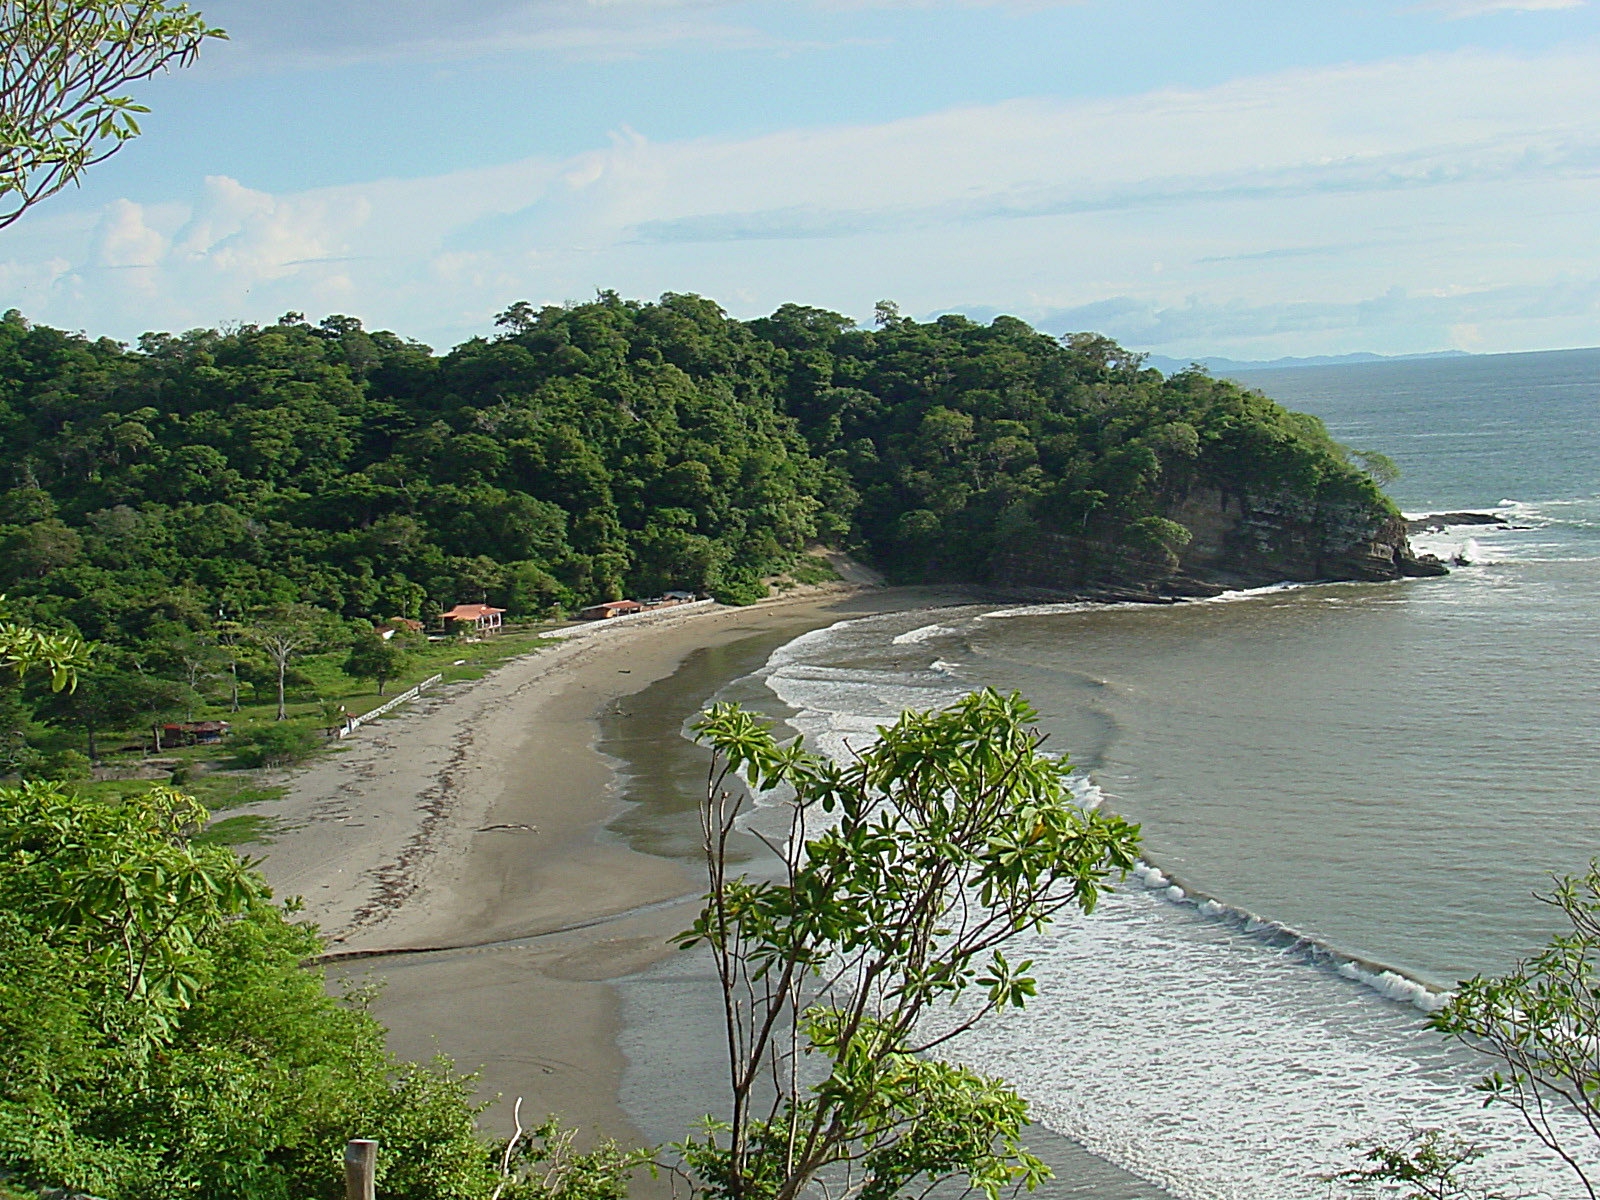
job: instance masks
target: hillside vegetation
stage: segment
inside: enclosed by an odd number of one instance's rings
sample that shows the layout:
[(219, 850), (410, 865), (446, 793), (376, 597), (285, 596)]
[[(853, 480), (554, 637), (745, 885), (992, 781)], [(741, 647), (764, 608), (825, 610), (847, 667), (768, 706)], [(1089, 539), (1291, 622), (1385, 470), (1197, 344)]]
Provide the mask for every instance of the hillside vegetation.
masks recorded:
[(1330, 497), (1381, 520), (1393, 510), (1316, 421), (1197, 371), (1165, 378), (1108, 340), (1090, 334), (1055, 340), (1010, 317), (983, 326), (954, 315), (919, 324), (881, 305), (877, 328), (860, 329), (838, 314), (791, 305), (750, 323), (731, 319), (709, 300), (681, 294), (642, 304), (607, 293), (590, 303), (538, 310), (518, 303), (501, 315), (499, 336), (473, 339), (446, 354), (336, 315), (314, 325), (291, 313), (273, 326), (145, 335), (135, 348), (31, 324), (13, 310), (0, 323), (0, 581), (20, 616), (123, 647), (268, 605), (305, 601), (343, 617), (428, 617), (450, 603), (486, 599), (521, 617), (614, 597), (682, 587), (747, 602), (812, 539), (856, 549), (897, 579), (991, 580), (1009, 548), (1043, 529), (1161, 553), (1188, 539), (1166, 515), (1197, 487), (1241, 496), (1290, 494), (1314, 507)]

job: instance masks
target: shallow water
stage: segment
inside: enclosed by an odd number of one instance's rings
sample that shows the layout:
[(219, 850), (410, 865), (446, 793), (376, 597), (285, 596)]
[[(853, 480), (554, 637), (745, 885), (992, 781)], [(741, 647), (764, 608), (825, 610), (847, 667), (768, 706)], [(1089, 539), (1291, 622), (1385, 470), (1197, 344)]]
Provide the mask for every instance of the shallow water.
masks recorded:
[(1327, 1196), (1315, 1172), (1345, 1164), (1348, 1139), (1395, 1134), (1401, 1120), (1446, 1125), (1492, 1148), (1487, 1165), (1527, 1194), (1560, 1197), (1578, 1190), (1501, 1110), (1482, 1111), (1467, 1086), (1483, 1063), (1425, 1030), (1426, 987), (1505, 967), (1552, 932), (1551, 914), (1531, 894), (1600, 851), (1600, 351), (1250, 374), (1244, 381), (1324, 418), (1342, 441), (1391, 453), (1406, 473), (1391, 493), (1410, 511), (1497, 510), (1515, 527), (1448, 529), (1423, 547), (1472, 560), (1445, 579), (1273, 590), (1181, 607), (950, 609), (847, 622), (780, 647), (740, 691), (762, 682), (791, 724), (830, 753), (843, 753), (904, 708), (942, 704), (977, 686), (1019, 689), (1037, 705), (1054, 749), (1071, 751), (1085, 792), (1144, 822), (1149, 858), (1171, 877), (1153, 876), (1039, 944), (1041, 1000), (970, 1045), (971, 1060), (1017, 1080), (1047, 1124), (1181, 1196), (1260, 1199)]
[[(796, 715), (773, 696), (758, 668), (797, 632), (775, 616), (773, 628), (691, 655), (672, 675), (610, 706), (602, 718), (600, 748), (615, 764), (617, 791), (629, 804), (608, 830), (644, 852), (694, 860), (700, 855), (697, 807), (704, 790), (709, 755), (684, 735), (691, 720), (711, 695), (762, 709), (778, 719)], [(683, 1137), (708, 1112), (726, 1111), (725, 1046), (716, 981), (710, 963), (691, 953), (672, 955), (654, 967), (615, 984), (622, 1006), (622, 1029), (617, 1041), (627, 1060), (620, 1099), (632, 1123), (650, 1142), (665, 1143)], [(1028, 1146), (1051, 1164), (1057, 1176), (1034, 1194), (1040, 1200), (1162, 1200), (1167, 1194), (1042, 1126), (1029, 1133)], [(768, 855), (753, 839), (735, 839), (734, 856), (750, 870), (760, 871)]]

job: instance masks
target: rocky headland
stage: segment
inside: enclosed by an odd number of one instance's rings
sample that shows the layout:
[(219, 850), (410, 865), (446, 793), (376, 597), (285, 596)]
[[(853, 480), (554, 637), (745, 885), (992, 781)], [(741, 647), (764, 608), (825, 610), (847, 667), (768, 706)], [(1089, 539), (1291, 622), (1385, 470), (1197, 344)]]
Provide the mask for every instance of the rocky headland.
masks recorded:
[(1448, 575), (1448, 568), (1435, 556), (1416, 553), (1408, 540), (1412, 529), (1406, 520), (1380, 505), (1350, 501), (1321, 502), (1286, 490), (1260, 497), (1197, 487), (1168, 507), (1166, 516), (1190, 534), (1187, 544), (1171, 550), (1133, 547), (1106, 539), (1039, 529), (1006, 549), (997, 560), (993, 582), (997, 587), (1070, 594), (1081, 598), (1162, 601), (1213, 596), (1230, 589), (1264, 586), (1280, 582), (1375, 581)]

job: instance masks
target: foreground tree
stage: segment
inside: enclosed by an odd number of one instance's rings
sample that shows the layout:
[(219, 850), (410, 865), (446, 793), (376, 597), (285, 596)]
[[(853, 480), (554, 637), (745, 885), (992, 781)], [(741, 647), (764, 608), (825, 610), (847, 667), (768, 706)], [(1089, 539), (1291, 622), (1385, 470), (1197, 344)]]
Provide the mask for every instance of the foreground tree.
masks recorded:
[(323, 1200), (343, 1192), (338, 1153), (351, 1136), (379, 1139), (379, 1195), (406, 1200), (621, 1200), (625, 1176), (641, 1159), (607, 1144), (583, 1155), (548, 1121), (529, 1142), (495, 1145), (478, 1136), (471, 1076), (457, 1076), (443, 1059), (425, 1067), (396, 1060), (384, 1047), (384, 1029), (362, 1006), (328, 996), (323, 974), (301, 966), (322, 949), (314, 928), (294, 921), (295, 905), (275, 904), (263, 877), (225, 848), (195, 844), (187, 835), (206, 821), (205, 809), (177, 790), (161, 787), (117, 803), (81, 797), (55, 783), (0, 787), (0, 1143), (0, 1193), (54, 1189), (118, 1200), (187, 1196), (196, 1200)]
[(1324, 1181), (1350, 1184), (1359, 1195), (1395, 1200), (1511, 1200), (1502, 1193), (1490, 1190), (1471, 1176), (1471, 1164), (1483, 1156), (1482, 1149), (1437, 1129), (1410, 1129), (1400, 1143), (1372, 1142), (1352, 1143), (1350, 1148), (1358, 1152), (1362, 1165), (1324, 1176)]
[(106, 159), (140, 132), (136, 114), (150, 111), (118, 90), (171, 66), (193, 63), (204, 40), (227, 36), (185, 5), (156, 0), (5, 0), (0, 5), (0, 229), (12, 224), (31, 206), (73, 184), (87, 167)]
[(344, 1139), (384, 1127), (394, 1175), (409, 1182), (384, 1194), (419, 1196), (469, 1195), (470, 1185), (451, 1191), (452, 1173), (481, 1185), (489, 1179), (488, 1155), (474, 1135), (465, 1082), (450, 1074), (396, 1064), (382, 1049), (382, 1031), (370, 1017), (327, 998), (320, 974), (302, 971), (299, 961), (319, 948), (313, 930), (288, 921), (289, 910), (272, 903), (264, 880), (225, 848), (195, 845), (184, 835), (205, 821), (205, 811), (183, 794), (161, 787), (119, 805), (79, 798), (56, 784), (0, 790), (0, 1060), (0, 1174), (31, 1186), (65, 1187), (113, 1199), (154, 1196), (278, 1197), (332, 1194), (336, 1178), (336, 1150)]
[(1497, 1059), (1500, 1065), (1478, 1084), (1488, 1103), (1504, 1103), (1515, 1109), (1538, 1140), (1567, 1164), (1592, 1200), (1600, 1177), (1594, 1165), (1600, 1142), (1600, 952), (1600, 863), (1597, 859), (1583, 876), (1562, 878), (1553, 894), (1540, 898), (1560, 911), (1569, 929), (1552, 938), (1544, 950), (1501, 977), (1477, 977), (1461, 984), (1450, 1003), (1432, 1018), (1436, 1028)]
[[(1139, 830), (1117, 817), (1080, 809), (1067, 789), (1068, 762), (1042, 754), (1033, 710), (1019, 697), (985, 690), (942, 712), (907, 713), (851, 762), (837, 765), (794, 744), (779, 746), (768, 728), (735, 705), (714, 707), (694, 727), (714, 753), (703, 820), (710, 887), (706, 905), (680, 946), (706, 945), (716, 966), (725, 1005), (732, 1103), (730, 1116), (676, 1147), (701, 1192), (734, 1200), (790, 1200), (820, 1180), (837, 1194), (882, 1200), (916, 1184), (959, 1175), (992, 1197), (1005, 1186), (1034, 1186), (1049, 1170), (1020, 1146), (1027, 1103), (1002, 1082), (940, 1060), (933, 1053), (1003, 1007), (1021, 1007), (1034, 991), (1028, 962), (1010, 963), (1001, 948), (1025, 931), (1041, 929), (1066, 908), (1091, 911), (1108, 878), (1134, 865)], [(730, 873), (732, 840), (751, 807), (735, 776), (787, 806), (788, 828), (776, 837), (756, 833), (780, 859), (775, 880)]]

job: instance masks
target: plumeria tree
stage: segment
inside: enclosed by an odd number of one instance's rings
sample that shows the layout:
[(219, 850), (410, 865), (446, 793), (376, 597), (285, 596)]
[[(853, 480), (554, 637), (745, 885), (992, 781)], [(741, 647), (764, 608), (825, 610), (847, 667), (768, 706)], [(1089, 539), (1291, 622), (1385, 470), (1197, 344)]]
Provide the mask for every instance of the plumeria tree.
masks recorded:
[(13, 223), (31, 206), (75, 183), (87, 167), (104, 160), (140, 133), (138, 116), (150, 110), (119, 91), (166, 68), (192, 64), (205, 40), (226, 37), (185, 4), (154, 0), (0, 0), (0, 229)]
[(1600, 1143), (1600, 860), (1594, 861), (1585, 875), (1560, 879), (1553, 893), (1542, 898), (1559, 912), (1567, 925), (1542, 951), (1500, 977), (1478, 976), (1461, 984), (1449, 1003), (1432, 1018), (1436, 1028), (1497, 1060), (1496, 1065), (1477, 1085), (1488, 1103), (1508, 1105), (1518, 1113), (1537, 1140), (1568, 1165), (1589, 1200), (1598, 1196), (1600, 1170), (1595, 1165)]
[[(769, 727), (735, 705), (713, 707), (694, 727), (714, 753), (702, 823), (710, 889), (703, 911), (678, 944), (708, 948), (721, 985), (726, 1023), (731, 1110), (676, 1148), (701, 1193), (733, 1200), (790, 1200), (818, 1182), (836, 1196), (882, 1200), (914, 1185), (959, 1176), (987, 1194), (1039, 1182), (1049, 1170), (1021, 1146), (1027, 1103), (1004, 1083), (940, 1058), (941, 1050), (1003, 1007), (1022, 1007), (1035, 990), (1027, 961), (1011, 962), (1003, 947), (1067, 910), (1090, 911), (1106, 884), (1134, 864), (1139, 830), (1119, 817), (1081, 809), (1067, 788), (1068, 762), (1043, 753), (1033, 710), (1018, 695), (976, 692), (944, 711), (907, 713), (849, 762), (835, 763), (795, 742), (780, 746)], [(779, 837), (757, 832), (777, 857), (775, 879), (733, 873), (732, 847), (753, 793), (785, 807), (788, 827)]]

